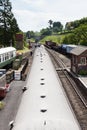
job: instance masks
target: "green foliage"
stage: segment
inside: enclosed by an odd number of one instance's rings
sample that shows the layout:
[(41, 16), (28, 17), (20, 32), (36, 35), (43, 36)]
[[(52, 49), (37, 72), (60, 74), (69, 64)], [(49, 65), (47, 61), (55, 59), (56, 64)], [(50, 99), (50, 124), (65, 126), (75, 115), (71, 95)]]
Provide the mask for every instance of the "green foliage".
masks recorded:
[(48, 21), (50, 29), (52, 28), (53, 22), (54, 21), (50, 20)]
[(82, 24), (77, 28), (70, 34), (65, 36), (63, 40), (63, 43), (66, 44), (77, 44), (78, 46), (78, 44), (82, 45), (86, 45), (87, 47), (87, 24)]
[(0, 11), (0, 38), (1, 44), (5, 46), (9, 46), (10, 44), (14, 44), (14, 37), (15, 33), (19, 31), (19, 30), (16, 19), (15, 19), (13, 14), (11, 10), (12, 10), (11, 2), (8, 0), (0, 0), (0, 8), (1, 6)]
[(62, 22), (54, 22), (53, 25), (53, 32), (58, 32), (62, 31), (63, 27), (64, 26), (60, 23)]
[(80, 43), (82, 45), (87, 45), (87, 24), (83, 24), (81, 25), (76, 29), (75, 29), (74, 33), (76, 38), (78, 39), (78, 43)]
[(76, 44), (75, 34), (71, 33), (73, 34), (69, 34), (65, 35), (65, 36), (62, 42), (65, 44)]
[(54, 34), (56, 31), (56, 33), (60, 31), (61, 30), (57, 27), (54, 27), (53, 30)]
[(44, 36), (48, 36), (55, 33), (58, 34), (58, 32), (61, 32), (63, 28), (63, 24), (62, 26), (61, 22), (54, 22), (51, 20), (48, 21), (49, 25), (49, 28), (42, 29), (40, 32), (41, 36), (42, 39)]
[[(83, 24), (80, 24), (80, 25), (78, 28), (76, 28), (69, 32), (70, 31), (64, 31), (60, 32), (56, 35), (48, 36), (49, 37), (44, 37), (40, 42), (44, 43), (46, 40), (51, 40), (57, 43), (62, 44), (60, 43), (66, 44), (70, 44), (83, 45), (87, 46), (87, 23)], [(83, 21), (86, 22), (86, 18), (85, 20), (82, 20), (83, 23)], [(79, 23), (79, 21), (77, 21), (78, 23)], [(80, 20), (80, 23), (82, 22)]]
[(62, 43), (62, 39), (63, 39), (65, 35), (50, 35), (52, 36), (47, 36), (45, 37), (41, 40), (39, 41), (44, 44), (46, 42), (44, 41), (49, 41), (50, 40), (57, 43), (57, 44), (61, 44)]
[(79, 72), (79, 76), (80, 75), (86, 76), (87, 74), (87, 70), (80, 70)]
[(33, 38), (35, 37), (35, 33), (32, 31), (27, 31), (26, 34), (26, 36), (28, 39)]
[(42, 36), (46, 36), (51, 34), (51, 30), (48, 28), (44, 29), (43, 28), (40, 32)]
[(32, 38), (28, 40), (30, 40), (30, 42), (35, 42), (35, 40), (36, 39)]
[(87, 17), (83, 18), (82, 19), (69, 22), (67, 22), (65, 26), (65, 30), (71, 30), (77, 28), (82, 24), (87, 24)]

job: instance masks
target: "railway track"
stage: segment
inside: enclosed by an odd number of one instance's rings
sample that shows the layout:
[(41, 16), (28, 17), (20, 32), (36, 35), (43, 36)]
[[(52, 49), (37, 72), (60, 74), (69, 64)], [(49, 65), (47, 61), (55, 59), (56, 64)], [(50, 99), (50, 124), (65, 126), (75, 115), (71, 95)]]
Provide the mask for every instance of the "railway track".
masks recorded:
[(87, 130), (87, 93), (82, 89), (80, 84), (76, 81), (73, 78), (69, 73), (68, 71), (67, 73), (67, 68), (66, 66), (61, 60), (56, 53), (57, 52), (47, 49), (47, 51), (48, 51), (53, 63), (54, 63), (54, 65), (61, 81), (64, 89), (70, 102), (73, 109), (78, 120), (82, 130)]

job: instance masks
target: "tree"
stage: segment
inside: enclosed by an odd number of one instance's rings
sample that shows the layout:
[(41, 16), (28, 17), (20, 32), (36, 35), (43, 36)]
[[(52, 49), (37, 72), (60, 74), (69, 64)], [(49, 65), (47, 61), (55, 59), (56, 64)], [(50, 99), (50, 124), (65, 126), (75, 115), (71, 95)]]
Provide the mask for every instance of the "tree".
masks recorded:
[(78, 46), (78, 44), (82, 45), (86, 45), (87, 47), (87, 24), (83, 24), (81, 25), (73, 31), (73, 33), (66, 35), (63, 40), (63, 43), (70, 44), (77, 44)]
[(64, 26), (60, 23), (62, 22), (54, 22), (53, 25), (53, 30), (54, 32), (58, 32), (62, 31), (63, 27)]
[(67, 22), (65, 26), (65, 30), (71, 30), (77, 28), (81, 25), (83, 24), (87, 24), (87, 16), (86, 18), (82, 18), (82, 19), (69, 22)]
[(50, 20), (48, 21), (50, 29), (52, 28), (53, 22), (54, 21)]
[(28, 39), (36, 37), (35, 36), (35, 35), (34, 31), (27, 31), (26, 34), (26, 36)]
[(1, 0), (0, 3), (0, 8), (1, 6), (0, 11), (1, 11), (0, 16), (0, 26), (4, 31), (3, 30), (4, 35), (3, 33), (4, 37), (4, 38), (3, 41), (4, 39), (4, 44), (8, 43), (7, 42), (7, 35), (8, 29), (10, 25), (9, 26), (9, 21), (11, 13), (11, 8), (12, 10), (11, 3), (10, 4), (9, 0)]
[(81, 25), (77, 28), (76, 28), (74, 32), (75, 36), (78, 40), (78, 44), (77, 42), (78, 45), (79, 43), (85, 45), (87, 45), (87, 24), (83, 24)]
[(42, 37), (42, 34), (44, 36), (51, 35), (51, 30), (48, 28), (44, 29), (43, 28), (40, 32)]
[(17, 22), (14, 16), (9, 20), (9, 22), (10, 26), (8, 31), (10, 35), (10, 37), (9, 38), (11, 44), (11, 41), (13, 46), (14, 44), (15, 38), (15, 34), (21, 30), (19, 28)]
[(67, 22), (65, 26), (65, 30), (70, 30), (74, 29), (74, 23), (72, 22)]
[(19, 27), (18, 27), (16, 19), (15, 19), (13, 14), (11, 10), (12, 10), (11, 2), (8, 1), (10, 0), (0, 0), (0, 27), (2, 31), (1, 31), (0, 35), (1, 35), (3, 39), (2, 40), (2, 44), (6, 46), (10, 45), (11, 40), (13, 42), (14, 42), (13, 37), (14, 34), (19, 31)]

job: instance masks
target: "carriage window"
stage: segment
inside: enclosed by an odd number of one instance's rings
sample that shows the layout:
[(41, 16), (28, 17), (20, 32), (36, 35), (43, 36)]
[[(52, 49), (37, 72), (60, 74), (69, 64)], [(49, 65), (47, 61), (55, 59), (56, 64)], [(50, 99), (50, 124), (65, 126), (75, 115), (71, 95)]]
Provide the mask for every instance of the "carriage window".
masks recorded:
[(3, 53), (2, 58), (2, 63), (4, 60), (5, 55)]
[(13, 57), (13, 52), (11, 52), (11, 57)]
[(8, 54), (6, 52), (5, 56), (5, 60), (9, 59), (8, 58)]
[(7, 59), (7, 52), (6, 54), (6, 61)]
[(9, 59), (9, 53), (7, 53), (7, 59)]
[(0, 63), (1, 61), (1, 55), (0, 57)]

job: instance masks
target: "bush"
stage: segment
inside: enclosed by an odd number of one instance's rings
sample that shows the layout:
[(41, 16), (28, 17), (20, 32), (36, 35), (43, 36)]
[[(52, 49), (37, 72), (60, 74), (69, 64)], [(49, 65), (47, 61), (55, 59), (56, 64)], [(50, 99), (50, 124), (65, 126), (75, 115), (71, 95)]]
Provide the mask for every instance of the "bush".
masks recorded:
[(86, 76), (87, 74), (87, 70), (80, 70), (79, 73), (79, 75), (83, 75)]

